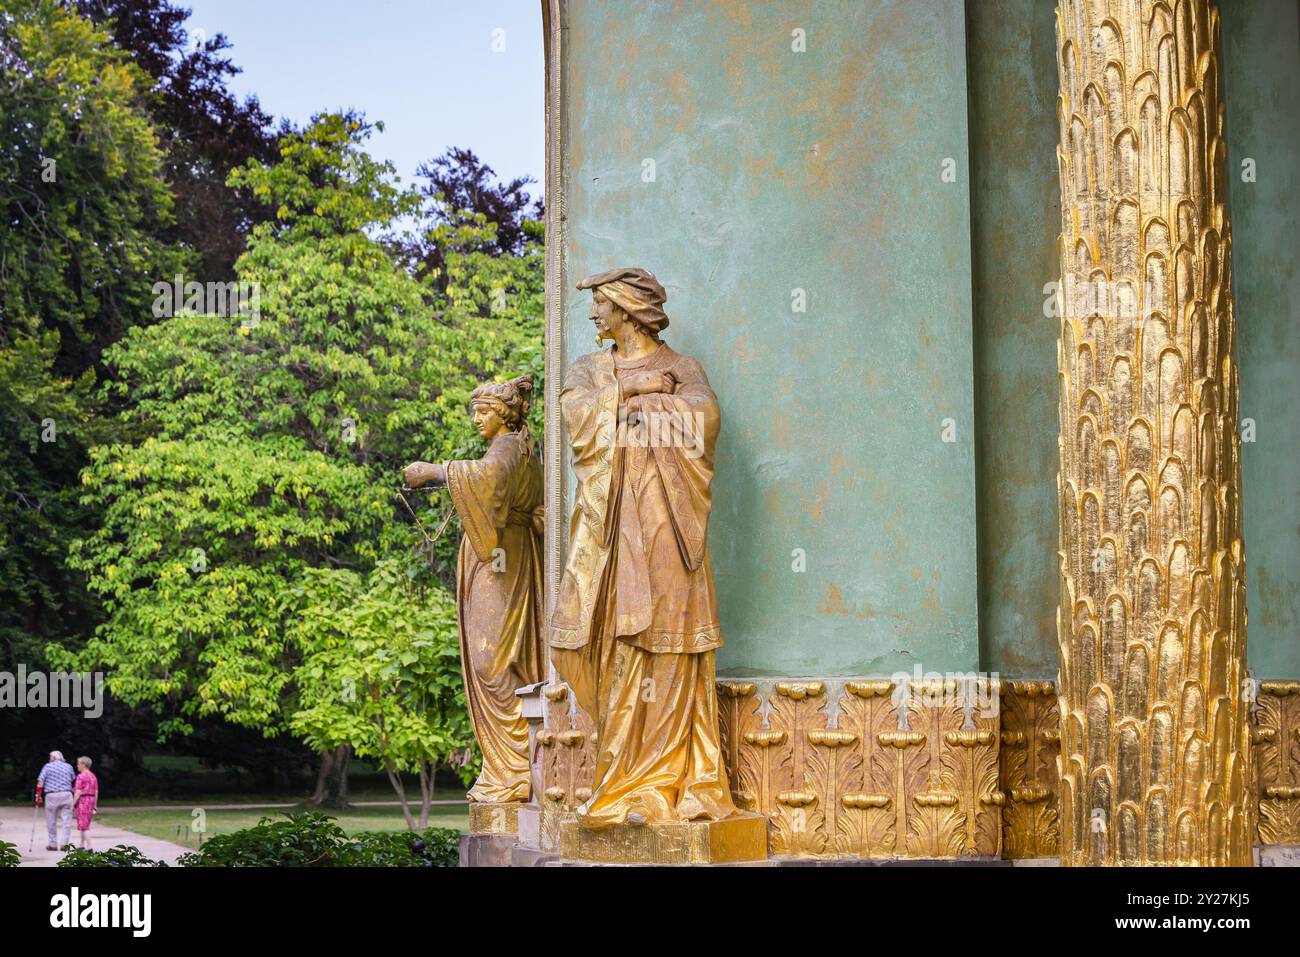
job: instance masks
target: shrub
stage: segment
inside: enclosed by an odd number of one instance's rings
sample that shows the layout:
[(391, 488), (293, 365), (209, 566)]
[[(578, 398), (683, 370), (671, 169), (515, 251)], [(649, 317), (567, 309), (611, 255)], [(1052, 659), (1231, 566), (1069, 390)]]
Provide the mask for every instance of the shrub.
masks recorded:
[(126, 845), (116, 845), (104, 851), (77, 849), (69, 851), (56, 863), (56, 867), (116, 867), (120, 868), (143, 867), (166, 867), (167, 863), (146, 858), (138, 848)]
[(196, 852), (183, 855), (178, 863), (187, 867), (370, 867), (455, 867), (459, 858), (459, 832), (449, 829), (431, 828), (421, 833), (366, 832), (350, 837), (331, 818), (320, 812), (286, 814), (286, 820), (262, 819), (256, 826), (210, 839)]
[(247, 867), (269, 866), (304, 867), (337, 866), (336, 858), (346, 839), (346, 834), (332, 819), (320, 812), (286, 813), (286, 821), (263, 817), (256, 826), (213, 838), (204, 843), (199, 851), (183, 855), (178, 863), (186, 867), (214, 866)]
[(21, 857), (15, 844), (8, 842), (0, 841), (0, 868), (16, 867), (20, 864)]
[(347, 866), (380, 867), (455, 867), (459, 865), (459, 832), (453, 829), (430, 828), (420, 833), (363, 832), (350, 837)]

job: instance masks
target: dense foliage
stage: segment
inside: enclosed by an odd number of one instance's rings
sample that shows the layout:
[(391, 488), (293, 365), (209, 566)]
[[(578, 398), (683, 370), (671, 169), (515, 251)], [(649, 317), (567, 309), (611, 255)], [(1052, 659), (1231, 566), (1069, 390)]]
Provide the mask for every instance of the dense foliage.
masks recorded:
[(79, 849), (69, 850), (54, 866), (64, 868), (104, 867), (119, 868), (152, 867), (167, 867), (166, 863), (148, 858), (136, 847), (129, 845), (115, 845), (103, 851)]
[(78, 632), (96, 613), (79, 580), (62, 563), (65, 544), (87, 517), (77, 506), (75, 482), (87, 446), (102, 438), (105, 430), (94, 415), (91, 389), (101, 349), (149, 314), (148, 284), (153, 276), (181, 266), (185, 260), (150, 231), (171, 218), (172, 198), (161, 173), (163, 160), (143, 106), (148, 80), (93, 24), (67, 12), (53, 0), (0, 0), (0, 216), (0, 421), (0, 636), (14, 660), (31, 660), (40, 639)]
[[(164, 734), (190, 732), (190, 718), (216, 715), (271, 735), (290, 727), (322, 750), (343, 742), (379, 758), (387, 770), (425, 770), (468, 745), (454, 646), (454, 620), (444, 582), (430, 577), (413, 551), (421, 540), (394, 496), (401, 465), (412, 457), (473, 455), (476, 444), (465, 409), (469, 392), (480, 380), (534, 365), (538, 353), (527, 309), (541, 289), (521, 269), (492, 271), (487, 253), (459, 253), (464, 233), (491, 228), (461, 224), (449, 244), (450, 291), (439, 302), (368, 233), (410, 213), (415, 197), (391, 184), (391, 171), (360, 148), (371, 128), (356, 117), (329, 113), (281, 142), (278, 164), (250, 163), (232, 176), (278, 212), (254, 230), (236, 276), (260, 290), (260, 316), (185, 314), (129, 333), (105, 355), (134, 440), (93, 448), (82, 500), (105, 516), (96, 532), (72, 542), (70, 565), (87, 573), (108, 617), (83, 652), (50, 651), (57, 664), (107, 672), (109, 691), (127, 703), (155, 705)], [(385, 671), (390, 661), (408, 670), (398, 681)], [(500, 285), (480, 290), (485, 275)]]
[[(401, 795), (412, 829), (425, 825), (435, 766), (463, 765), (470, 737), (460, 684), (452, 597), (455, 532), (429, 550), (425, 538), (449, 507), (445, 495), (410, 496), (419, 523), (395, 494), (405, 462), (481, 454), (467, 411), (468, 394), (482, 380), (542, 371), (542, 213), (519, 179), (503, 183), (470, 150), (453, 149), (426, 164), (410, 188), (365, 150), (373, 126), (357, 113), (321, 114), (303, 129), (273, 128), (255, 99), (233, 97), (227, 40), (186, 33), (186, 12), (166, 0), (0, 0), (0, 318), (0, 665), (105, 671), (110, 701), (97, 727), (59, 726), (49, 714), (3, 715), (3, 760), (25, 769), (51, 739), (93, 743), (110, 773), (147, 739), (205, 738), (207, 757), (241, 760), (248, 743), (217, 728), (375, 760)], [(178, 275), (202, 282), (236, 281), (254, 297), (238, 312), (208, 298), (160, 305), (158, 287)], [(407, 807), (403, 773), (420, 783), (420, 810)]]
[[(318, 812), (285, 815), (284, 821), (264, 817), (258, 825), (207, 840), (198, 851), (181, 855), (176, 864), (183, 867), (457, 867), (459, 862), (459, 832), (453, 829), (429, 828), (414, 832), (364, 832), (349, 836), (331, 818)], [(134, 846), (118, 845), (102, 851), (71, 850), (57, 862), (56, 867), (167, 867), (166, 863), (148, 858)], [(13, 846), (0, 843), (0, 867), (17, 866), (18, 856)]]
[(126, 52), (151, 81), (146, 107), (163, 155), (163, 174), (174, 197), (174, 220), (159, 233), (165, 241), (194, 252), (201, 276), (211, 280), (230, 278), (250, 226), (269, 215), (247, 194), (226, 184), (230, 171), (251, 159), (272, 160), (277, 139), (271, 120), (254, 97), (239, 101), (226, 86), (239, 71), (226, 55), (231, 43), (220, 33), (208, 37), (200, 29), (188, 33), (184, 23), (190, 12), (165, 0), (75, 0), (78, 12), (109, 30), (116, 46)]
[[(366, 578), (348, 569), (311, 569), (295, 593), (297, 613), (289, 637), (303, 661), (294, 674), (298, 705), (288, 721), (293, 732), (321, 751), (348, 743), (359, 757), (375, 759), (398, 794), (409, 828), (426, 828), (433, 794), (434, 771), (439, 762), (449, 762), (472, 741), (461, 681), (454, 600), (442, 586), (420, 587), (398, 561), (382, 561)], [(419, 809), (413, 816), (402, 772), (415, 772), (419, 788)]]
[(256, 826), (209, 839), (199, 851), (183, 855), (177, 863), (186, 867), (226, 866), (231, 867), (363, 867), (367, 866), (456, 867), (459, 859), (459, 833), (453, 830), (434, 828), (415, 833), (367, 832), (349, 837), (332, 819), (318, 812), (287, 815), (285, 820), (264, 819)]
[(17, 867), (22, 859), (16, 845), (10, 842), (0, 841), (0, 868)]
[[(78, 646), (101, 615), (81, 576), (65, 564), (69, 540), (100, 521), (98, 515), (79, 501), (78, 475), (90, 446), (109, 440), (115, 428), (111, 410), (99, 405), (94, 389), (102, 351), (133, 326), (150, 320), (149, 284), (155, 276), (185, 269), (191, 258), (164, 238), (173, 220), (174, 199), (164, 176), (165, 161), (148, 114), (150, 79), (105, 32), (53, 0), (0, 0), (0, 335), (0, 668), (41, 667), (46, 642)], [(59, 733), (65, 716), (55, 712), (6, 710), (0, 717), (0, 755), (25, 765), (39, 760), (42, 744), (35, 738)], [(103, 725), (117, 727), (110, 713)]]

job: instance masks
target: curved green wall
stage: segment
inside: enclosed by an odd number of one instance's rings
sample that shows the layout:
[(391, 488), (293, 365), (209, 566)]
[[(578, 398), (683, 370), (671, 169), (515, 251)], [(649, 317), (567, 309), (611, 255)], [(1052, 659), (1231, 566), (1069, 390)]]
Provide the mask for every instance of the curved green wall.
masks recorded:
[[(669, 288), (670, 343), (702, 360), (722, 403), (724, 417), (711, 539), (726, 641), (718, 666), (730, 675), (842, 675), (981, 668), (1014, 677), (1056, 675), (1056, 319), (1043, 315), (1044, 286), (1059, 275), (1054, 3), (1049, 0), (822, 2), (615, 3), (571, 0), (564, 75), (567, 170), (565, 255), (570, 282), (611, 265), (644, 265)], [(1257, 441), (1242, 447), (1250, 660), (1258, 677), (1300, 677), (1300, 497), (1295, 476), (1300, 456), (1300, 314), (1300, 168), (1300, 89), (1296, 4), (1290, 0), (1221, 2), (1243, 416), (1254, 418)], [(568, 358), (592, 349), (587, 296), (568, 288), (561, 303)], [(1239, 179), (1244, 157), (1256, 160), (1255, 183)], [(806, 312), (791, 311), (793, 290), (804, 290)], [(807, 570), (791, 570), (801, 548)]]
[[(730, 674), (826, 675), (975, 668), (977, 660), (973, 439), (964, 13), (960, 4), (839, 0), (797, 8), (778, 2), (608, 4), (585, 0), (570, 3), (567, 67), (569, 277), (627, 263), (653, 269), (669, 291), (667, 341), (702, 361), (720, 398), (724, 417), (710, 535), (726, 642), (718, 667)], [(587, 297), (568, 291), (565, 317), (569, 358), (592, 348)], [(804, 290), (806, 312), (794, 312), (795, 290)], [(645, 159), (654, 160), (654, 182), (642, 179)], [(944, 419), (951, 419), (953, 442), (943, 442)], [(792, 571), (802, 548), (807, 571)]]

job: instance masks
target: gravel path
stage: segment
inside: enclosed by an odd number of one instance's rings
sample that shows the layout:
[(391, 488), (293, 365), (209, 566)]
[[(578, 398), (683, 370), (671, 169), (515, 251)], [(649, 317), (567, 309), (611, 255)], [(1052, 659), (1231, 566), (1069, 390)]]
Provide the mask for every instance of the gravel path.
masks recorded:
[[(29, 853), (28, 848), (32, 833), (33, 810), (30, 806), (12, 806), (0, 806), (0, 839), (15, 844), (23, 858), (20, 867), (52, 867), (63, 855), (63, 851), (46, 851), (47, 832), (43, 807), (38, 811), (35, 843)], [(92, 850), (102, 850), (120, 844), (136, 847), (148, 858), (174, 864), (179, 855), (190, 850), (179, 844), (142, 835), (109, 825), (105, 820), (112, 817), (102, 811), (96, 817), (90, 832)], [(79, 837), (74, 820), (71, 841), (75, 844)]]

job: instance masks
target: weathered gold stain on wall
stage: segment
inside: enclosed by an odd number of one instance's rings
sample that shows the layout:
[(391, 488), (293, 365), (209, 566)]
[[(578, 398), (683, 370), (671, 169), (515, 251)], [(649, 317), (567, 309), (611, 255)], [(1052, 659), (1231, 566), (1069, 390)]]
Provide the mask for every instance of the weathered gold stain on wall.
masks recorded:
[(1207, 0), (1062, 0), (1057, 10), (1063, 301), (1060, 341), (1060, 706), (1062, 714), (1062, 862), (1068, 864), (1170, 864), (1249, 865), (1254, 829), (1244, 694), (1246, 633), (1241, 528), (1237, 379), (1218, 58), (1218, 13)]

